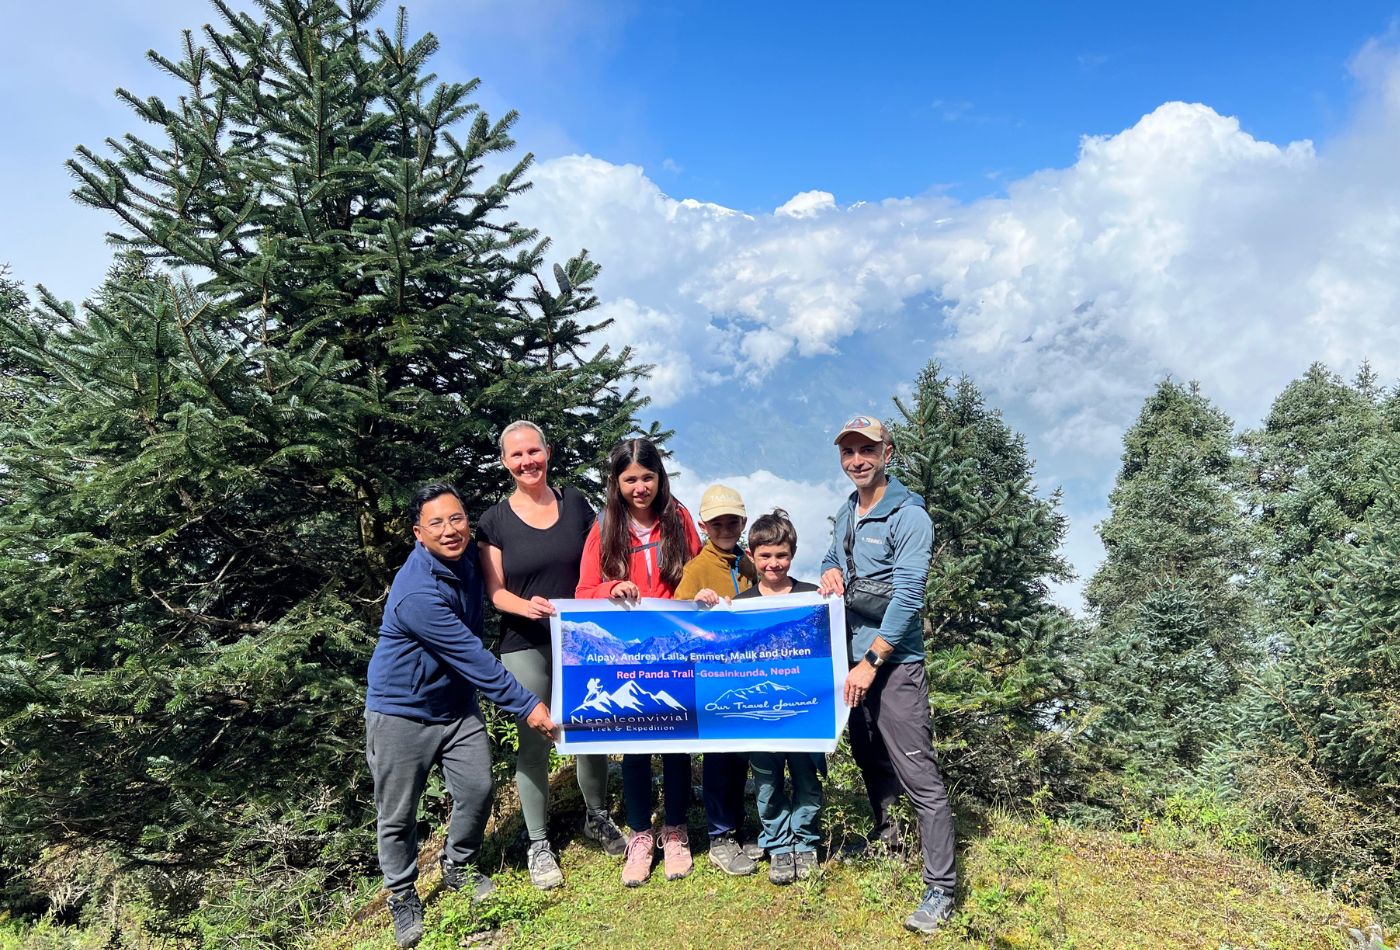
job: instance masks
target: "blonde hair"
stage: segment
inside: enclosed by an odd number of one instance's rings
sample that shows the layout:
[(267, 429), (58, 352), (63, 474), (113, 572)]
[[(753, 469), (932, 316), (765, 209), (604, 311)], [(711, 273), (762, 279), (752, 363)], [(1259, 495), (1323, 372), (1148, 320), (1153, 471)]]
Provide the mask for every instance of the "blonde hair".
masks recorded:
[(533, 431), (538, 435), (542, 445), (548, 450), (549, 442), (542, 428), (533, 422), (526, 420), (517, 420), (506, 426), (502, 431), (498, 439), (498, 445), (500, 452), (504, 457), (504, 444), (506, 437), (516, 431), (527, 429)]

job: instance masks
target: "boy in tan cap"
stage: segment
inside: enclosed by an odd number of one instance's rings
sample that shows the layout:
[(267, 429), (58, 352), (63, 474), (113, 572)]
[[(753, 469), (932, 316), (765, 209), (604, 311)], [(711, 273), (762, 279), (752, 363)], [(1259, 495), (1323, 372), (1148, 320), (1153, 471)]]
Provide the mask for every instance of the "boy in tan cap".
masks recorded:
[[(746, 524), (746, 510), (739, 492), (727, 486), (715, 483), (704, 492), (700, 507), (700, 527), (707, 539), (702, 549), (686, 566), (682, 578), (675, 591), (675, 599), (690, 599), (713, 606), (723, 599), (730, 599), (757, 584), (757, 574), (752, 561), (738, 545)], [(748, 758), (745, 754), (728, 752), (706, 752), (703, 757), (703, 787), (710, 842), (709, 860), (726, 873), (737, 876), (753, 874), (758, 869), (754, 859), (738, 841), (744, 817), (743, 795), (748, 769)]]

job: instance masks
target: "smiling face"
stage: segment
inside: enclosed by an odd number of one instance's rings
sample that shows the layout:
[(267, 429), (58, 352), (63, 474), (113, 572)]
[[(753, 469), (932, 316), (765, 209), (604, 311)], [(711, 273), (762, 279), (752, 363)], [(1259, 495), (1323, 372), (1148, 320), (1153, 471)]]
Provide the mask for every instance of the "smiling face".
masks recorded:
[(727, 552), (733, 550), (737, 544), (745, 526), (746, 519), (734, 514), (716, 515), (707, 521), (701, 522), (701, 527), (710, 541), (719, 549)]
[(794, 553), (793, 549), (788, 544), (767, 544), (755, 547), (751, 555), (760, 578), (769, 587), (780, 587), (786, 584)]
[(652, 517), (651, 507), (657, 493), (658, 474), (638, 463), (632, 462), (619, 475), (617, 481), (619, 493), (633, 516), (640, 519)]
[(531, 488), (546, 482), (550, 452), (537, 432), (526, 426), (507, 433), (503, 441), (502, 462), (519, 488)]
[(842, 468), (858, 490), (875, 487), (883, 483), (885, 476), (885, 467), (892, 454), (893, 446), (887, 443), (873, 441), (858, 433), (849, 433), (838, 442), (839, 457)]
[(423, 504), (418, 521), (413, 527), (415, 537), (431, 554), (444, 561), (456, 561), (463, 556), (469, 537), (469, 524), (467, 516), (459, 500), (451, 494), (442, 494)]

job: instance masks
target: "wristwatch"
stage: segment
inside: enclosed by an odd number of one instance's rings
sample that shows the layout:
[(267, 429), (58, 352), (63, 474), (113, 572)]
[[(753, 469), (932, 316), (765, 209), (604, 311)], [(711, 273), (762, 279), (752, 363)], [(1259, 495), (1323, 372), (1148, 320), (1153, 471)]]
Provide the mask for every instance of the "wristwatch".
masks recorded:
[(863, 659), (874, 668), (877, 669), (885, 663), (886, 659), (878, 654), (872, 649), (865, 652)]

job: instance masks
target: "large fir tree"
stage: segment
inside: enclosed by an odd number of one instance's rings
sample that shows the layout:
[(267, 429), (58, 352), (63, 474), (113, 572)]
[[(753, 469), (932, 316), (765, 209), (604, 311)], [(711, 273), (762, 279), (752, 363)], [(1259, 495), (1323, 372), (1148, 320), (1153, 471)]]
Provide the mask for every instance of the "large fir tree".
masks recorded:
[(1390, 428), (1382, 411), (1383, 394), (1368, 366), (1350, 384), (1318, 362), (1286, 387), (1275, 400), (1261, 428), (1244, 434), (1248, 499), (1261, 530), (1259, 588), (1276, 631), (1322, 609), (1315, 578), (1332, 545), (1350, 536), (1372, 502), (1375, 481), (1370, 475), (1381, 437)]
[(1267, 819), (1260, 829), (1281, 854), (1352, 898), (1377, 902), (1393, 914), (1400, 909), (1400, 739), (1400, 708), (1395, 687), (1400, 680), (1400, 440), (1392, 437), (1371, 447), (1372, 471), (1359, 478), (1371, 503), (1346, 537), (1323, 542), (1314, 553), (1313, 585), (1318, 600), (1293, 616), (1277, 658), (1254, 682), (1243, 711), (1241, 736), (1230, 749), (1239, 794)]
[(933, 362), (918, 377), (911, 403), (899, 405), (903, 421), (891, 428), (897, 449), (894, 472), (913, 491), (924, 497), (935, 528), (935, 550), (926, 594), (925, 631), (928, 646), (931, 700), (949, 777), (962, 789), (990, 799), (1014, 798), (1065, 779), (1065, 728), (1053, 728), (1068, 709), (1073, 680), (1074, 628), (1069, 616), (1051, 601), (1049, 584), (1070, 578), (1070, 569), (1058, 552), (1066, 527), (1057, 495), (1038, 496), (1024, 438), (1011, 429), (968, 377), (952, 380)]
[(1239, 691), (1242, 665), (1250, 659), (1254, 645), (1254, 607), (1246, 589), (1250, 562), (1249, 532), (1235, 488), (1231, 421), (1192, 385), (1186, 386), (1167, 380), (1147, 400), (1136, 423), (1126, 432), (1121, 471), (1110, 497), (1111, 515), (1098, 527), (1107, 556), (1085, 590), (1094, 621), (1092, 658), (1085, 687), (1099, 714), (1094, 735), (1112, 761), (1161, 780), (1178, 768), (1194, 766), (1225, 726), (1229, 701)]
[(369, 860), (361, 731), (362, 679), (389, 577), (408, 549), (401, 509), (415, 486), (433, 477), (458, 479), (478, 508), (504, 488), (493, 437), (512, 418), (531, 417), (552, 432), (557, 475), (596, 492), (594, 468), (611, 443), (636, 427), (638, 372), (628, 354), (590, 349), (593, 263), (581, 254), (542, 280), (547, 243), (506, 215), (509, 199), (525, 187), (529, 156), (488, 179), (482, 165), (506, 155), (513, 114), (492, 122), (471, 101), (475, 83), (438, 82), (425, 66), (436, 41), (372, 28), (379, 0), (264, 0), (258, 19), (215, 0), (223, 25), (187, 35), (179, 57), (150, 56), (185, 87), (173, 102), (119, 91), (148, 131), (106, 140), (108, 152), (82, 147), (72, 163), (79, 201), (112, 214), (121, 258), (83, 316), (46, 296), (41, 308), (0, 315), (7, 404), (24, 406), (0, 416), (0, 827), (9, 861), (56, 842), (106, 843), (127, 860), (174, 867), (275, 857), (281, 866)]

